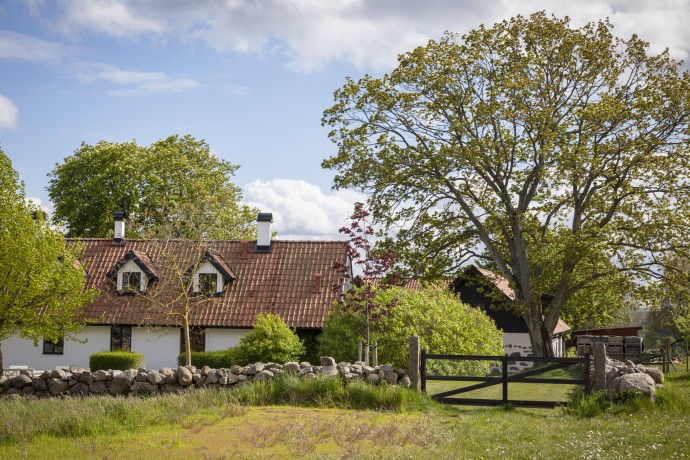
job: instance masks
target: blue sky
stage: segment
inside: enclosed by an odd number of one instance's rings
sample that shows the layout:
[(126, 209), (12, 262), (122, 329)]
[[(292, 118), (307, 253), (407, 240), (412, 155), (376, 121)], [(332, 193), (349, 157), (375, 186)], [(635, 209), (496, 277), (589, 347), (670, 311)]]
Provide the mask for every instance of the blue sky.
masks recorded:
[(586, 0), (570, 3), (545, 0), (517, 1), (289, 0), (1, 0), (0, 9), (0, 144), (25, 183), (27, 194), (51, 210), (46, 190), (48, 172), (84, 142), (133, 140), (144, 145), (173, 134), (188, 134), (207, 141), (215, 154), (241, 166), (234, 181), (245, 189), (245, 200), (275, 215), (275, 228), (283, 238), (335, 238), (359, 196), (355, 191), (330, 191), (333, 174), (320, 168), (321, 161), (336, 152), (320, 122), (321, 113), (332, 104), (332, 92), (344, 83), (346, 76), (379, 75), (394, 69), (397, 54), (423, 44), (447, 30), (462, 33), (483, 23), (490, 24), (508, 17), (544, 9), (559, 16), (570, 15), (575, 26), (609, 16), (617, 34), (625, 38), (635, 32), (650, 43), (653, 53), (668, 47), (676, 59), (687, 59), (690, 47), (690, 0), (655, 2)]

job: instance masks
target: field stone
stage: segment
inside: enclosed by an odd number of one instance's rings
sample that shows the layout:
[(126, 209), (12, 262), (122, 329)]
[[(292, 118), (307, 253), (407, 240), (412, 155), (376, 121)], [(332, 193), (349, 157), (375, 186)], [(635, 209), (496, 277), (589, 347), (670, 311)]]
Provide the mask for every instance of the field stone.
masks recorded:
[(177, 383), (167, 383), (165, 384), (160, 386), (160, 392), (163, 393), (181, 393), (184, 391), (184, 387)]
[(164, 375), (157, 371), (149, 371), (147, 374), (147, 381), (152, 384), (156, 385), (160, 385), (161, 384), (165, 381), (166, 377)]
[(322, 366), (321, 369), (321, 373), (326, 376), (337, 376), (338, 372), (335, 366)]
[(35, 389), (32, 387), (34, 386), (26, 386), (21, 389), (21, 395), (24, 396), (31, 396), (35, 394)]
[(131, 385), (126, 377), (119, 375), (114, 377), (109, 386), (109, 390), (110, 394), (115, 395), (123, 395), (127, 393), (131, 390)]
[(385, 380), (390, 384), (396, 384), (398, 380), (398, 375), (395, 371), (391, 371), (389, 372), (385, 372)]
[(95, 378), (93, 373), (89, 372), (83, 372), (80, 377), (79, 381), (89, 385), (95, 381)]
[(52, 378), (47, 381), (48, 385), (49, 393), (54, 396), (64, 394), (66, 394), (69, 389), (69, 382), (65, 381), (60, 378)]
[(20, 374), (12, 378), (12, 385), (16, 388), (22, 388), (28, 386), (32, 384), (32, 378), (25, 375)]
[(299, 363), (295, 362), (288, 362), (283, 366), (283, 370), (288, 373), (292, 374), (296, 374), (300, 371), (300, 367)]
[(147, 371), (143, 370), (139, 370), (137, 373), (136, 380), (138, 382), (147, 382), (148, 378), (148, 374)]
[(93, 373), (94, 377), (94, 381), (105, 381), (109, 379), (109, 373), (103, 370), (98, 370)]
[(71, 395), (85, 396), (89, 394), (89, 385), (83, 382), (77, 382), (75, 385), (70, 388), (69, 393)]
[(37, 377), (32, 380), (32, 385), (34, 389), (34, 390), (43, 392), (47, 391), (48, 387), (45, 380), (39, 377)]
[(159, 373), (163, 375), (164, 378), (162, 383), (166, 384), (169, 383), (174, 383), (178, 382), (178, 378), (177, 374), (172, 368), (166, 367), (159, 370)]
[(8, 396), (17, 395), (18, 397), (21, 393), (21, 391), (19, 388), (13, 387), (9, 387), (3, 394), (3, 395)]
[(651, 377), (652, 377), (656, 384), (663, 384), (664, 382), (664, 375), (662, 371), (658, 369), (654, 368), (646, 368), (645, 373)]
[(206, 375), (205, 384), (208, 385), (212, 384), (220, 382), (219, 381), (219, 376), (217, 371), (215, 370), (211, 370), (204, 375)]
[(241, 366), (237, 365), (232, 365), (229, 369), (230, 372), (235, 375), (240, 375), (243, 369)]
[(212, 371), (212, 367), (211, 369), (208, 365), (204, 365), (201, 370), (201, 374), (204, 376), (208, 376)]
[(273, 372), (264, 369), (255, 375), (254, 380), (257, 381), (265, 381), (272, 380), (274, 376)]
[(130, 385), (132, 385), (136, 379), (136, 378), (138, 374), (138, 370), (134, 369), (131, 369), (124, 371), (119, 375), (122, 377), (126, 379)]
[(371, 373), (367, 375), (366, 378), (369, 383), (375, 384), (379, 383), (380, 379), (379, 374), (377, 373)]
[(89, 385), (89, 389), (90, 393), (95, 394), (105, 394), (108, 392), (108, 388), (105, 382), (106, 381), (95, 381)]
[(320, 357), (320, 362), (321, 366), (324, 366), (335, 367), (336, 365), (334, 358), (325, 356), (321, 356), (323, 357)]
[(178, 383), (184, 387), (191, 385), (193, 382), (193, 374), (191, 370), (183, 366), (179, 366), (177, 370)]
[(656, 387), (654, 379), (647, 374), (641, 373), (634, 373), (632, 374), (627, 374), (620, 377), (619, 376), (618, 391), (634, 390), (643, 392), (653, 400), (656, 400)]
[(400, 379), (398, 383), (406, 388), (410, 388), (411, 384), (411, 381), (409, 377), (405, 375)]
[(158, 385), (156, 385), (146, 382), (139, 381), (135, 381), (131, 389), (132, 393), (140, 395), (154, 395), (159, 393), (159, 389)]

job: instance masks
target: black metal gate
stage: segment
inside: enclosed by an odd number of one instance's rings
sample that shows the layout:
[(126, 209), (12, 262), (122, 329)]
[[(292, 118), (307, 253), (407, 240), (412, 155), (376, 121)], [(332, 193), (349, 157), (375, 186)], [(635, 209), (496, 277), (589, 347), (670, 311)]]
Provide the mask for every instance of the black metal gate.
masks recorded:
[[(421, 386), (422, 391), (426, 392), (427, 380), (433, 380), (467, 382), (480, 382), (476, 384), (432, 395), (432, 399), (445, 404), (497, 406), (510, 404), (517, 406), (527, 407), (550, 408), (567, 405), (567, 401), (516, 400), (509, 397), (509, 384), (514, 383), (543, 384), (578, 384), (583, 385), (585, 394), (589, 394), (591, 390), (589, 377), (590, 355), (579, 358), (560, 358), (493, 356), (458, 355), (436, 354), (428, 354), (422, 348), (420, 368)], [(430, 375), (427, 371), (427, 363), (429, 359), (439, 360), (468, 361), (489, 361), (501, 363), (500, 375), (476, 376), (444, 375)], [(495, 385), (502, 385), (502, 399), (455, 398), (454, 396)], [(575, 365), (582, 365), (581, 378), (540, 378), (536, 376), (558, 369), (563, 369)], [(522, 362), (533, 363), (531, 368), (519, 372), (509, 373), (509, 366), (510, 362)]]

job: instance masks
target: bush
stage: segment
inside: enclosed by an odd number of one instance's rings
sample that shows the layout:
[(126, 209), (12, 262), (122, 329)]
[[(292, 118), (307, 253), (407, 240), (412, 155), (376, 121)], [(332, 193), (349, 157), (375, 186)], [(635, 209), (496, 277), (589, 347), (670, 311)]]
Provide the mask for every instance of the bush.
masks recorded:
[(304, 345), (295, 332), (288, 327), (278, 315), (270, 314), (259, 314), (256, 318), (254, 328), (246, 335), (240, 339), (240, 344), (233, 349), (237, 364), (244, 365), (255, 362), (269, 362), (284, 363), (297, 360), (305, 351)]
[(139, 353), (123, 351), (113, 351), (111, 352), (100, 352), (90, 355), (89, 367), (90, 367), (92, 371), (99, 370), (120, 370), (137, 369), (145, 366), (145, 356)]
[[(234, 348), (228, 348), (230, 349), (205, 352), (191, 352), (191, 364), (199, 369), (204, 366), (208, 366), (213, 369), (228, 368), (237, 362)], [(181, 353), (178, 357), (178, 365), (185, 365), (186, 361), (186, 353)]]
[[(435, 354), (503, 355), (502, 333), (482, 310), (464, 304), (451, 292), (443, 286), (429, 286), (420, 291), (415, 291), (401, 287), (392, 287), (377, 290), (373, 300), (376, 305), (383, 306), (371, 323), (370, 341), (378, 341), (378, 363), (390, 363), (397, 367), (407, 368), (409, 360), (409, 336), (420, 336), (420, 346)], [(359, 341), (363, 341), (362, 326), (365, 322), (364, 313), (338, 304), (326, 319), (320, 341), (322, 355), (332, 356), (338, 361), (352, 361), (356, 355)], [(490, 363), (482, 361), (438, 361), (429, 363), (429, 371), (438, 374), (462, 373), (466, 375), (485, 374), (490, 370)]]

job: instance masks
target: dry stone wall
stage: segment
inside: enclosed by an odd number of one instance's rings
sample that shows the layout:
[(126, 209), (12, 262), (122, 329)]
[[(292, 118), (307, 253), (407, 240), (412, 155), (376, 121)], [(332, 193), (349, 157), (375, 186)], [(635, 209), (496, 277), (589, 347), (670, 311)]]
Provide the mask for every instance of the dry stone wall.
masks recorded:
[(45, 371), (39, 376), (33, 376), (30, 371), (22, 370), (19, 375), (12, 377), (0, 377), (0, 396), (16, 395), (31, 397), (83, 396), (92, 395), (153, 395), (169, 393), (181, 393), (203, 388), (218, 388), (244, 384), (248, 382), (271, 380), (284, 373), (295, 375), (301, 378), (315, 378), (321, 375), (342, 378), (345, 382), (364, 381), (373, 384), (385, 384), (410, 386), (410, 380), (403, 369), (395, 369), (389, 364), (374, 367), (368, 366), (361, 362), (349, 363), (342, 362), (336, 364), (333, 358), (322, 356), (320, 365), (313, 365), (307, 362), (290, 362), (283, 365), (274, 363), (256, 363), (245, 366), (235, 366), (225, 369), (212, 369), (207, 366), (198, 369), (193, 366), (180, 366), (176, 369), (166, 368), (157, 370), (139, 369), (131, 369), (127, 371), (78, 369)]

